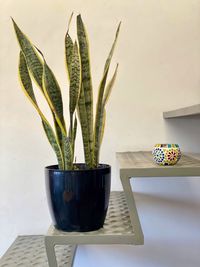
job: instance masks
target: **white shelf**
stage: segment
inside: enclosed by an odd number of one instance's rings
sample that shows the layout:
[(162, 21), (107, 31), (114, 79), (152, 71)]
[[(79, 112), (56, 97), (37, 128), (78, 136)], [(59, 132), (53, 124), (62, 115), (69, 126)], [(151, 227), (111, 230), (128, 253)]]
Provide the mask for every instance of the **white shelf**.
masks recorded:
[[(139, 152), (123, 152), (117, 153), (121, 181), (123, 186), (124, 192), (111, 192), (109, 207), (104, 227), (98, 231), (88, 232), (65, 232), (57, 230), (51, 226), (48, 232), (45, 236), (22, 236), (18, 237), (12, 246), (0, 261), (0, 266), (11, 267), (17, 266), (24, 267), (30, 266), (53, 267), (61, 266), (72, 267), (77, 245), (82, 244), (126, 244), (141, 245), (145, 242), (138, 215), (130, 182), (130, 178), (149, 177), (167, 177), (200, 176), (200, 154), (195, 154), (183, 155), (178, 163), (173, 166), (160, 166), (153, 162), (151, 151), (141, 151)], [(45, 245), (47, 254), (45, 252)]]
[[(77, 245), (84, 244), (122, 244), (143, 245), (144, 241), (143, 235), (135, 204), (133, 193), (130, 184), (129, 180), (125, 179), (125, 184), (123, 180), (124, 192), (111, 192), (108, 210), (104, 226), (100, 229), (96, 231), (86, 232), (66, 232), (58, 230), (53, 226), (50, 226), (49, 230), (45, 236), (45, 241), (47, 256), (49, 264), (49, 267), (58, 267), (58, 263), (54, 248), (57, 245), (74, 245), (74, 254), (69, 258), (73, 259), (75, 255), (75, 249)], [(73, 263), (69, 266), (72, 267)]]
[(45, 237), (47, 239), (53, 239), (58, 243), (63, 243), (76, 245), (77, 244), (135, 244), (136, 240), (135, 239), (136, 235), (135, 234), (134, 228), (131, 223), (128, 207), (126, 201), (124, 192), (120, 191), (111, 192), (108, 210), (104, 226), (100, 229), (96, 231), (84, 232), (65, 232), (57, 229), (52, 225), (49, 229)]
[[(52, 226), (49, 228), (48, 232), (45, 236), (18, 236), (13, 244), (2, 258), (0, 261), (0, 266), (4, 267), (13, 267), (17, 266), (24, 267), (34, 266), (43, 267), (72, 267), (76, 251), (77, 245), (82, 244), (133, 244), (138, 245), (137, 236), (135, 232), (134, 225), (132, 225), (130, 216), (124, 192), (118, 192), (116, 191), (111, 193), (108, 211), (104, 227), (96, 231), (86, 232), (64, 232), (56, 229)], [(132, 192), (131, 194), (132, 200), (134, 201)], [(143, 245), (143, 240), (139, 243)], [(46, 245), (47, 253), (46, 255), (45, 246)], [(47, 255), (49, 259), (49, 263), (48, 264)]]
[(166, 166), (160, 166), (154, 162), (152, 153), (149, 151), (139, 151), (137, 152), (123, 152), (117, 153), (117, 158), (119, 163), (120, 169), (120, 176), (135, 177), (135, 178), (142, 177), (176, 177), (191, 176), (195, 176), (200, 177), (200, 154), (195, 154), (191, 153), (182, 155), (180, 161), (176, 165)]
[(170, 111), (163, 112), (163, 118), (167, 119), (174, 118), (185, 117), (200, 116), (200, 104), (196, 104), (198, 105), (194, 105), (178, 109), (177, 109)]
[[(0, 260), (0, 266), (3, 267), (18, 267), (16, 266), (23, 267), (49, 267), (46, 253), (44, 240), (44, 236), (38, 235), (29, 235), (25, 236), (18, 236), (14, 242)], [(60, 246), (55, 246), (55, 252), (57, 257), (58, 267), (71, 267), (73, 263), (73, 259), (75, 252), (75, 247), (71, 245), (64, 245)]]

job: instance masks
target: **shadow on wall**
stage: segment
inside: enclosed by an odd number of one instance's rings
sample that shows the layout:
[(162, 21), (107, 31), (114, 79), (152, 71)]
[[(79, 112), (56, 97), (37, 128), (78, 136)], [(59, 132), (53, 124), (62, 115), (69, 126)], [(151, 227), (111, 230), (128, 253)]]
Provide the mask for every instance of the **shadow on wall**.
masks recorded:
[(196, 202), (194, 201), (200, 202), (200, 193), (199, 195), (200, 188), (199, 177), (159, 177), (153, 178), (155, 177), (148, 177), (144, 178), (140, 177), (142, 178), (135, 178), (131, 179), (131, 183), (134, 194), (135, 196), (135, 192), (140, 192), (140, 194), (146, 194), (150, 196), (151, 195), (155, 197), (160, 197), (163, 199), (170, 200), (174, 199), (175, 200), (173, 201), (181, 199), (179, 200), (191, 201)]
[(124, 267), (122, 266), (131, 267), (198, 267), (200, 263), (199, 257), (194, 257), (194, 253), (192, 253), (192, 246), (188, 247), (189, 244), (180, 246), (179, 244), (175, 247), (165, 243), (161, 244), (153, 242), (144, 246), (128, 246), (124, 245), (102, 246), (82, 246), (78, 247), (77, 254), (75, 258), (74, 267), (86, 266), (89, 267), (94, 267), (98, 261), (99, 264), (104, 267)]
[(169, 119), (165, 119), (165, 123), (166, 141), (168, 143), (177, 143), (179, 144), (182, 151), (199, 153), (200, 151), (200, 117), (198, 116), (194, 117), (193, 115), (193, 117), (189, 117), (185, 118), (184, 117)]
[[(109, 245), (103, 246), (97, 246), (91, 245), (79, 246), (73, 267), (78, 267), (82, 266), (93, 267), (99, 265), (106, 267), (112, 267), (110, 266), (120, 267), (124, 266), (129, 267), (195, 267), (200, 266), (199, 247), (200, 249), (200, 233), (199, 229), (200, 221), (200, 199), (199, 192), (196, 198), (194, 189), (192, 185), (195, 181), (199, 181), (199, 178), (191, 177), (160, 177), (156, 178), (138, 178), (132, 179), (134, 194), (144, 234), (145, 240), (144, 246)], [(200, 189), (196, 186), (198, 193)]]
[[(195, 217), (200, 218), (200, 202), (194, 201), (192, 198), (191, 200), (180, 198), (175, 198), (168, 196), (155, 195), (146, 193), (142, 193), (134, 192), (134, 196), (136, 201), (141, 208), (144, 209), (149, 210), (151, 213), (152, 209), (157, 211), (158, 207), (160, 212), (160, 207), (162, 207), (161, 215), (163, 213), (178, 211), (178, 216), (187, 216), (188, 217), (193, 215), (194, 216), (193, 220)], [(185, 218), (184, 221), (185, 222), (189, 219), (193, 219), (191, 218)], [(155, 217), (159, 217), (160, 213), (159, 214)], [(170, 218), (170, 220), (172, 219), (174, 218)], [(200, 221), (198, 221), (198, 225), (199, 223)], [(141, 213), (143, 213), (142, 210)]]
[(174, 197), (147, 193), (138, 193), (134, 193), (145, 238), (144, 246), (128, 246), (124, 245), (100, 246), (80, 246), (78, 249), (74, 267), (79, 266), (83, 266), (94, 267), (97, 260), (101, 263), (101, 266), (108, 267), (114, 266), (119, 267), (125, 266), (128, 267), (195, 267), (200, 266), (199, 248), (200, 246), (200, 233), (199, 229), (200, 217), (200, 203), (195, 202), (191, 199), (190, 201), (180, 198), (178, 199)]

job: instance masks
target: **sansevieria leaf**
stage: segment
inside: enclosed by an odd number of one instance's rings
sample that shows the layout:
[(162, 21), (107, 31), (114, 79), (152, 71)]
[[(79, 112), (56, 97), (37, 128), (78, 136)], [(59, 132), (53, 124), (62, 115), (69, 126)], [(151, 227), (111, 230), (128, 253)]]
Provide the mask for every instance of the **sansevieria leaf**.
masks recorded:
[(83, 86), (81, 86), (80, 94), (79, 98), (78, 107), (78, 114), (81, 126), (82, 135), (84, 151), (85, 161), (87, 167), (92, 168), (93, 163), (90, 151), (89, 133), (89, 132), (87, 116), (84, 93)]
[[(44, 93), (42, 81), (43, 69), (43, 63), (40, 57), (36, 48), (35, 47), (28, 38), (20, 29), (17, 25), (15, 21), (12, 19), (15, 31), (21, 50), (23, 53), (26, 60), (26, 63), (31, 74), (33, 78), (39, 87), (43, 94), (46, 99), (46, 97)], [(57, 137), (60, 143), (61, 134), (60, 131), (61, 131), (56, 120), (55, 115), (56, 114), (52, 113), (53, 118), (56, 131)]]
[(23, 53), (26, 59), (27, 65), (36, 82), (42, 91), (43, 91), (42, 86), (42, 80), (43, 66), (39, 56), (36, 50), (26, 35), (22, 32), (13, 19), (12, 19), (15, 31), (21, 50)]
[(102, 106), (101, 104), (100, 109), (98, 109), (98, 113), (97, 120), (98, 118), (98, 123), (95, 124), (96, 128), (95, 126), (94, 139), (94, 163), (96, 167), (98, 167), (99, 161), (100, 147), (103, 136), (102, 130), (103, 131), (104, 131), (103, 127), (104, 129), (103, 123), (105, 126), (105, 116), (104, 118), (105, 109), (103, 105)]
[(111, 79), (107, 85), (105, 91), (103, 99), (103, 106), (104, 108), (108, 100), (112, 90), (114, 84), (116, 79), (118, 68), (118, 63), (115, 69), (115, 71)]
[[(62, 96), (60, 87), (52, 70), (47, 64), (42, 52), (37, 48), (21, 30), (16, 23), (12, 20), (17, 39), (20, 47), (19, 76), (23, 91), (37, 111), (42, 121), (43, 128), (50, 143), (56, 154), (60, 170), (73, 170), (79, 168), (74, 163), (75, 140), (77, 129), (77, 120), (76, 115), (78, 115), (81, 127), (86, 168), (92, 169), (98, 167), (99, 163), (99, 159), (100, 149), (104, 133), (106, 117), (106, 105), (112, 90), (116, 78), (118, 66), (118, 64), (111, 79), (107, 84), (107, 79), (111, 61), (119, 34), (120, 26), (121, 22), (117, 29), (114, 41), (104, 66), (103, 76), (99, 84), (95, 118), (95, 122), (93, 122), (93, 91), (90, 62), (89, 43), (85, 26), (83, 22), (80, 14), (76, 17), (77, 34), (78, 43), (73, 41), (69, 33), (69, 29), (73, 14), (73, 12), (70, 17), (65, 38), (65, 60), (69, 81), (69, 112), (70, 120), (68, 133), (65, 123)], [(54, 125), (53, 129), (38, 105), (34, 92), (32, 84), (33, 80), (36, 82), (49, 106), (53, 119)]]
[(64, 149), (65, 165), (65, 169), (70, 170), (74, 169), (73, 168), (73, 155), (71, 143), (69, 137), (63, 136), (63, 145)]
[(72, 59), (73, 47), (73, 42), (69, 34), (67, 33), (65, 37), (65, 58), (67, 71), (69, 79), (70, 81), (71, 71), (71, 63)]
[(106, 115), (106, 111), (104, 107), (103, 113), (102, 124), (100, 136), (100, 140), (99, 151), (100, 153), (100, 147), (102, 143), (103, 138), (105, 129)]
[(108, 71), (109, 69), (110, 64), (114, 51), (117, 41), (120, 30), (121, 24), (121, 22), (120, 22), (117, 29), (115, 36), (115, 38), (113, 43), (109, 54), (104, 67), (104, 72)]
[(66, 66), (68, 74), (69, 79), (70, 81), (71, 68), (71, 64), (73, 49), (73, 42), (69, 34), (69, 29), (70, 25), (73, 15), (73, 13), (72, 13), (69, 20), (67, 30), (65, 37), (65, 58)]
[[(95, 121), (94, 138), (94, 162), (97, 167), (99, 159), (100, 142), (101, 144), (100, 139), (102, 127), (103, 111), (104, 111), (103, 102), (104, 93), (107, 77), (111, 61), (114, 51), (118, 37), (121, 23), (119, 23), (116, 33), (115, 38), (110, 51), (104, 67), (104, 71), (102, 79), (100, 83), (99, 88), (97, 104)], [(108, 90), (107, 94), (109, 95), (110, 92)]]
[(19, 67), (18, 65), (19, 71), (19, 76), (22, 88), (27, 96), (28, 96), (31, 101), (32, 102), (38, 107), (34, 92), (33, 90), (31, 78), (30, 78), (26, 62), (25, 58), (22, 52), (23, 51), (20, 51), (19, 58)]
[(19, 63), (19, 76), (22, 88), (24, 92), (37, 111), (40, 116), (42, 120), (42, 124), (44, 128), (45, 132), (50, 143), (56, 154), (60, 170), (64, 168), (64, 163), (63, 159), (62, 152), (57, 139), (54, 133), (52, 128), (42, 112), (39, 107), (37, 103), (33, 89), (31, 80), (27, 66), (25, 58), (22, 52), (20, 50)]
[(50, 125), (46, 120), (42, 120), (43, 127), (45, 131), (47, 137), (49, 141), (49, 142), (54, 150), (57, 157), (59, 168), (60, 170), (64, 170), (64, 161), (61, 149), (55, 134), (54, 134), (53, 130)]
[(115, 70), (115, 71), (111, 79), (107, 85), (105, 91), (104, 97), (102, 103), (101, 109), (99, 113), (99, 120), (98, 127), (95, 136), (95, 140), (94, 144), (97, 145), (94, 147), (95, 161), (97, 165), (99, 161), (100, 148), (103, 138), (105, 128), (106, 112), (105, 107), (109, 97), (115, 81), (117, 73), (118, 65), (118, 63)]
[(72, 131), (73, 125), (73, 115), (77, 105), (80, 92), (81, 80), (81, 70), (80, 61), (77, 43), (75, 42), (73, 49), (72, 59), (71, 64), (71, 75), (70, 80), (69, 97), (70, 101), (69, 99), (70, 120), (70, 128)]
[(74, 159), (75, 146), (75, 142), (77, 130), (77, 120), (76, 115), (74, 121), (73, 125), (72, 140), (72, 158)]
[(92, 158), (93, 152), (93, 93), (92, 82), (90, 64), (89, 48), (89, 44), (86, 31), (80, 14), (77, 17), (77, 32), (79, 45), (81, 61), (82, 79), (82, 85), (84, 93), (85, 102), (85, 106), (87, 119), (88, 131), (89, 137), (90, 154)]
[(45, 60), (44, 59), (43, 68), (43, 87), (46, 98), (52, 110), (55, 115), (56, 120), (58, 124), (64, 135), (66, 135), (65, 123), (63, 113), (63, 105), (61, 91), (58, 83), (52, 71), (47, 64)]
[(76, 108), (80, 91), (81, 79), (81, 69), (78, 48), (76, 41), (73, 48), (73, 51), (71, 63), (71, 69), (70, 88), (70, 114), (73, 114)]

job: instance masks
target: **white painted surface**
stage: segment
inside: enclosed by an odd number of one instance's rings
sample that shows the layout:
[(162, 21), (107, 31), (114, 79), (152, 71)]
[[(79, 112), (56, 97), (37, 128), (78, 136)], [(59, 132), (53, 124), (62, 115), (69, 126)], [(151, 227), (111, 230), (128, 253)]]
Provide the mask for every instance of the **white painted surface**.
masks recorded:
[(163, 112), (163, 118), (167, 119), (174, 118), (183, 117), (187, 117), (191, 118), (191, 116), (199, 116), (200, 114), (200, 104), (196, 104), (198, 105), (194, 105), (182, 108), (178, 108), (175, 110), (167, 111)]
[[(4, 252), (18, 234), (44, 234), (49, 225), (50, 219), (46, 203), (43, 173), (43, 166), (55, 163), (55, 157), (42, 131), (39, 118), (22, 93), (17, 78), (17, 55), (19, 51), (9, 16), (14, 16), (19, 25), (45, 54), (47, 61), (54, 71), (65, 93), (63, 98), (67, 99), (67, 91), (64, 61), (64, 47), (63, 42), (67, 19), (72, 11), (81, 12), (88, 29), (90, 40), (93, 78), (95, 93), (102, 74), (104, 62), (113, 39), (117, 23), (122, 19), (122, 27), (120, 37), (112, 65), (114, 70), (115, 63), (120, 62), (119, 74), (108, 107), (106, 132), (101, 155), (102, 161), (112, 164), (113, 168), (112, 185), (113, 189), (121, 189), (116, 166), (115, 151), (138, 150), (151, 149), (155, 143), (168, 142), (179, 143), (183, 151), (200, 152), (200, 128), (199, 119), (176, 119), (164, 122), (162, 115), (163, 110), (174, 110), (177, 106), (182, 107), (199, 103), (200, 93), (200, 27), (200, 0), (129, 0), (123, 1), (77, 0), (7, 1), (0, 0), (0, 26), (0, 111), (1, 119), (0, 160), (1, 164), (0, 187), (0, 254)], [(199, 250), (200, 246), (200, 182), (199, 178), (167, 179), (141, 179), (135, 180), (134, 189), (145, 237), (144, 247), (110, 246), (84, 246), (79, 249), (74, 267), (114, 266), (161, 267), (195, 267), (200, 266)], [(78, 160), (82, 159), (81, 149), (76, 151)], [(78, 146), (81, 142), (79, 135)]]

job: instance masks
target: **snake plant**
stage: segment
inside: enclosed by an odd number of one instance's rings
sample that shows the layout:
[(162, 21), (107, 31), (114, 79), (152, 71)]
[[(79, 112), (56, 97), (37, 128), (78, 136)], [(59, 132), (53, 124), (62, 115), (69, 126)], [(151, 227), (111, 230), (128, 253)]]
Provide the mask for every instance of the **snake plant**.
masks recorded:
[[(69, 28), (72, 17), (71, 15), (65, 37), (65, 58), (67, 74), (69, 81), (69, 125), (66, 124), (64, 116), (62, 96), (60, 87), (53, 72), (47, 63), (42, 53), (28, 38), (21, 30), (12, 18), (14, 28), (20, 49), (19, 56), (19, 79), (23, 90), (26, 95), (39, 114), (46, 135), (57, 157), (58, 165), (60, 170), (72, 170), (76, 168), (74, 161), (74, 155), (77, 126), (77, 116), (79, 119), (81, 128), (86, 169), (98, 168), (99, 162), (99, 154), (104, 131), (106, 115), (106, 105), (117, 75), (118, 63), (110, 81), (107, 82), (107, 79), (111, 61), (117, 40), (120, 28), (120, 23), (117, 29), (115, 38), (105, 64), (102, 78), (99, 85), (95, 117), (93, 113), (93, 91), (90, 62), (89, 45), (86, 30), (80, 14), (76, 17), (77, 33), (77, 40), (73, 41), (69, 33)], [(52, 114), (54, 125), (51, 125), (42, 111), (39, 106), (34, 93), (33, 84), (34, 82), (41, 92), (47, 102)]]

